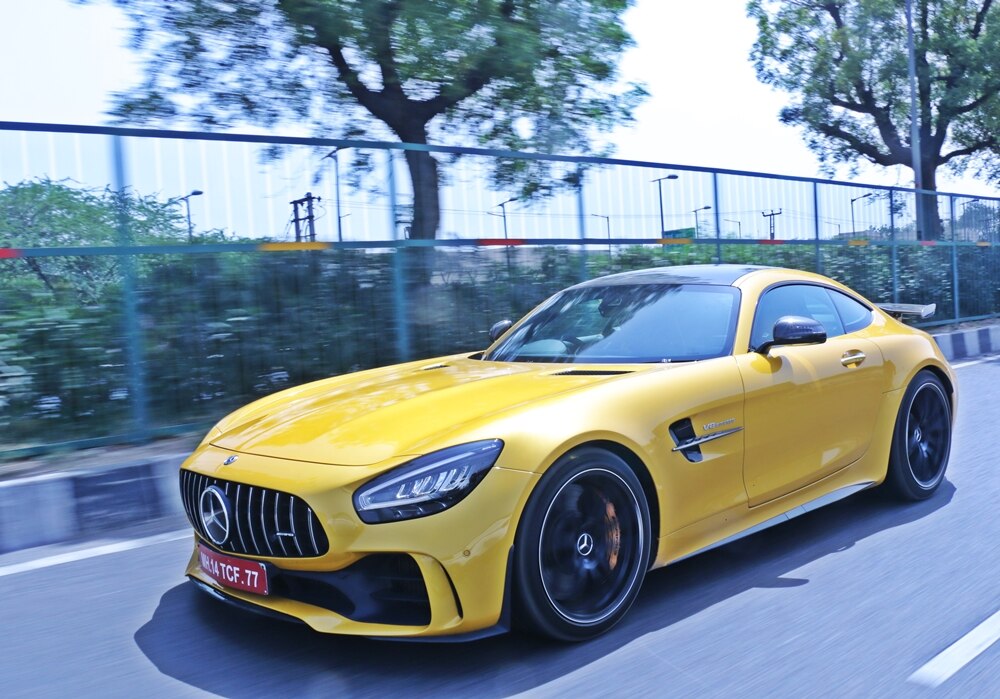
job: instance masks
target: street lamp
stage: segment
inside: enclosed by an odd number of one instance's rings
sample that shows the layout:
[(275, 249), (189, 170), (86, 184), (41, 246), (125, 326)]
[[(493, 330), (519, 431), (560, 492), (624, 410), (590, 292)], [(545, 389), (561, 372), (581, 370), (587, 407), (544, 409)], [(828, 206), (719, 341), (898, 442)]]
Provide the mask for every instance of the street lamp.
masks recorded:
[(738, 238), (742, 240), (742, 231), (741, 220), (726, 219), (722, 219), (727, 222), (736, 223), (738, 227)]
[(512, 197), (507, 200), (496, 205), (502, 209), (503, 227), (505, 240), (508, 239), (508, 231), (506, 214), (506, 210), (505, 208), (507, 204), (517, 201), (519, 199), (516, 197)]
[(590, 214), (593, 216), (604, 219), (606, 223), (607, 229), (608, 246), (609, 254), (609, 258), (612, 253), (611, 235), (610, 222), (610, 215)]
[(190, 209), (189, 199), (193, 196), (201, 196), (204, 192), (200, 190), (192, 190), (189, 194), (175, 198), (175, 201), (184, 201), (185, 205), (188, 230), (188, 243), (189, 245), (193, 243), (193, 228)]
[(695, 223), (695, 237), (698, 237), (699, 229), (699, 221), (698, 212), (705, 210), (709, 210), (712, 208), (709, 204), (691, 211), (694, 215)]
[(661, 227), (661, 236), (665, 235), (664, 212), (663, 206), (662, 185), (662, 180), (674, 180), (678, 179), (678, 175), (674, 174), (670, 174), (650, 181), (652, 182), (656, 182), (658, 186), (659, 204)]
[(973, 198), (959, 204), (962, 208), (962, 213), (964, 216), (965, 209), (969, 204), (975, 203), (980, 201), (980, 198), (976, 197), (978, 198)]
[(873, 196), (873, 193), (869, 192), (869, 193), (850, 199), (851, 212), (852, 230), (852, 236), (856, 233), (854, 206), (855, 202), (862, 199), (868, 198)]

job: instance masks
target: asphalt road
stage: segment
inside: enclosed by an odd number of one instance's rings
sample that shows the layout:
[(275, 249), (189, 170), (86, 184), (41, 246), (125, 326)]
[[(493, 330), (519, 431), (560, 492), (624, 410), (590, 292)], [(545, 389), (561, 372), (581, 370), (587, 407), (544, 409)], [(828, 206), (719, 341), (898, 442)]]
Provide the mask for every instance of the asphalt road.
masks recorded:
[(804, 696), (983, 697), (1000, 695), (1000, 643), (988, 644), (1000, 634), (1000, 483), (997, 455), (1000, 451), (1000, 358), (959, 366), (960, 413), (947, 481), (931, 501), (903, 506), (866, 492), (731, 545), (652, 573), (627, 619), (603, 638), (582, 645), (559, 645), (515, 634), (466, 644), (395, 643), (322, 636), (303, 627), (238, 612), (201, 595), (181, 577), (191, 544), (184, 534), (116, 543), (0, 556), (0, 694), (7, 697), (362, 696), (542, 696), (800, 697)]

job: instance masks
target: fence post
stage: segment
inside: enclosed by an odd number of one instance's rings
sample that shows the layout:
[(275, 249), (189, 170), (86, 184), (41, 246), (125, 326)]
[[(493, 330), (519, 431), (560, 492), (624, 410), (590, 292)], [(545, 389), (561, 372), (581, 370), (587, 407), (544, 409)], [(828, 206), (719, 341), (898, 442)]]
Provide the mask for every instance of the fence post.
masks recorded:
[[(577, 172), (577, 204), (578, 226), (578, 233), (581, 240), (586, 238), (586, 218), (584, 196), (584, 171), (582, 165), (578, 165)], [(581, 245), (580, 250), (579, 277), (581, 281), (586, 281), (588, 277), (586, 264), (587, 260), (587, 250), (585, 245)], [(611, 265), (611, 258), (609, 252), (609, 272)]]
[(950, 222), (951, 234), (952, 256), (952, 274), (953, 292), (954, 320), (957, 321), (960, 317), (959, 280), (958, 269), (957, 242), (957, 233), (955, 219), (955, 199), (954, 195), (949, 195)]
[(898, 276), (898, 246), (896, 238), (895, 213), (894, 190), (890, 189), (889, 194), (890, 241), (891, 243), (891, 267), (892, 289), (892, 297), (893, 303), (899, 303)]
[[(121, 256), (122, 287), (124, 320), (123, 327), (130, 400), (132, 409), (132, 425), (129, 435), (130, 441), (141, 442), (148, 438), (148, 393), (144, 365), (143, 346), (138, 315), (135, 260), (131, 253)], [(118, 201), (116, 226), (119, 246), (130, 247), (133, 242), (129, 223), (123, 141), (122, 136), (114, 135), (112, 139), (112, 157), (114, 185)]]
[(396, 330), (396, 347), (398, 361), (403, 362), (411, 359), (411, 349), (406, 304), (406, 278), (405, 261), (406, 242), (399, 240), (398, 227), (397, 196), (394, 172), (394, 153), (393, 149), (387, 149), (387, 179), (389, 200), (390, 234), (397, 243), (393, 253), (393, 296), (394, 318)]
[(713, 193), (713, 201), (716, 236), (716, 263), (722, 264), (722, 258), (721, 251), (722, 247), (721, 242), (721, 214), (719, 204), (718, 172), (713, 171), (712, 175)]
[(821, 235), (820, 230), (819, 204), (818, 191), (818, 183), (813, 181), (812, 185), (813, 193), (814, 227), (816, 266), (817, 273), (822, 274), (823, 268), (820, 239)]

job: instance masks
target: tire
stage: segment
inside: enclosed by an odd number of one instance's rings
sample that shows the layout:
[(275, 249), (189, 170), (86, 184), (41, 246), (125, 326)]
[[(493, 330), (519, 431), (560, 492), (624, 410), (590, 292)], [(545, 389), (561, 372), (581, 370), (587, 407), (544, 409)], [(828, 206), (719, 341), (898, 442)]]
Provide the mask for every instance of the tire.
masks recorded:
[(582, 641), (602, 634), (619, 621), (634, 602), (650, 561), (651, 531), (648, 503), (637, 476), (621, 458), (600, 448), (582, 448), (563, 457), (543, 476), (529, 500), (518, 528), (514, 564), (515, 623), (520, 627), (544, 636), (565, 641)]
[(888, 492), (898, 498), (909, 501), (923, 500), (933, 495), (943, 480), (950, 453), (952, 424), (950, 400), (942, 383), (933, 373), (925, 370), (916, 375), (904, 393), (895, 425), (886, 482)]

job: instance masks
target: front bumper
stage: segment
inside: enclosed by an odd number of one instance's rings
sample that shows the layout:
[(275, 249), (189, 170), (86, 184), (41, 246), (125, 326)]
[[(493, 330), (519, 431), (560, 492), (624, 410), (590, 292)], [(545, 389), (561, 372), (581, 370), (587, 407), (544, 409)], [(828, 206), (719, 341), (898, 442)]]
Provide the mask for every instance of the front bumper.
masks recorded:
[(446, 511), (414, 520), (368, 525), (358, 520), (351, 498), (355, 488), (372, 476), (367, 468), (325, 466), (241, 454), (234, 465), (222, 465), (231, 452), (209, 446), (198, 450), (182, 467), (204, 476), (292, 493), (308, 504), (316, 514), (330, 545), (322, 556), (293, 558), (253, 556), (224, 549), (225, 554), (265, 563), (272, 594), (260, 595), (226, 587), (215, 581), (200, 566), (197, 542), (212, 546), (196, 534), (196, 544), (186, 572), (195, 582), (232, 602), (300, 620), (319, 632), (384, 637), (430, 637), (456, 634), (473, 635), (501, 624), (511, 551), (518, 519), (538, 475), (496, 467), (464, 500)]

